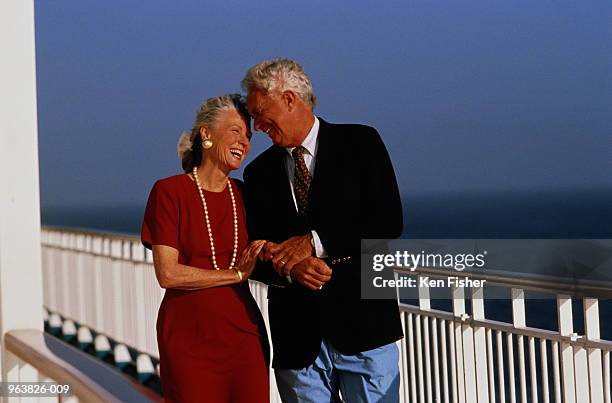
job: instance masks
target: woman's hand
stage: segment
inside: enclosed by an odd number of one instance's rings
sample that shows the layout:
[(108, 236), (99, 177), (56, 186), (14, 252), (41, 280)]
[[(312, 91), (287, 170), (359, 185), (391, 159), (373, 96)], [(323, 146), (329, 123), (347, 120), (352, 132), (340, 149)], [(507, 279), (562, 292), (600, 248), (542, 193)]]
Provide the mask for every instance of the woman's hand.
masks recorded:
[(236, 268), (242, 275), (242, 280), (247, 280), (251, 275), (255, 267), (259, 254), (266, 242), (265, 240), (255, 240), (248, 245), (243, 251), (240, 256)]

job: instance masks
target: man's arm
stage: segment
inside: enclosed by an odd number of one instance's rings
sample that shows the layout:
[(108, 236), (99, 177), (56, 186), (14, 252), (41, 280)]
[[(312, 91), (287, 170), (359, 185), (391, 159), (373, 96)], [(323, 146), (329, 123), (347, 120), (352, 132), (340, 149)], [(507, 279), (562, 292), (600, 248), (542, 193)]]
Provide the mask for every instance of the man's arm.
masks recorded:
[(366, 184), (363, 188), (366, 202), (360, 209), (366, 218), (366, 224), (361, 232), (361, 239), (395, 239), (401, 236), (403, 228), (403, 216), (401, 199), (393, 166), (386, 148), (378, 132), (373, 128), (370, 136), (368, 149), (364, 152), (373, 156), (369, 165), (363, 174), (366, 179)]

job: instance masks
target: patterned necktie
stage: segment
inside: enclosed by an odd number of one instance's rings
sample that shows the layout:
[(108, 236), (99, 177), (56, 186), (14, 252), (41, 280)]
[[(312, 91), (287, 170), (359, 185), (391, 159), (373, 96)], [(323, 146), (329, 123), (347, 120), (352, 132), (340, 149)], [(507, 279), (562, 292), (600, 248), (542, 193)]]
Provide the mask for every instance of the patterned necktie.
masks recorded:
[(299, 214), (306, 214), (308, 206), (311, 181), (311, 177), (303, 157), (305, 148), (301, 146), (298, 146), (291, 152), (295, 163), (294, 180), (294, 190)]

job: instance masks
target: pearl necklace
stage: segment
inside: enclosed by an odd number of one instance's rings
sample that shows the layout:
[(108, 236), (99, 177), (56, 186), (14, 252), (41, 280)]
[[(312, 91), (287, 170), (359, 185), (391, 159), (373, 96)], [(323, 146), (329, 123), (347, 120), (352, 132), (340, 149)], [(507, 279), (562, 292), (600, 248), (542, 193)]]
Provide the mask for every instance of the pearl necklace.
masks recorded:
[[(197, 173), (197, 167), (193, 167), (193, 174), (199, 193), (203, 205), (205, 220), (209, 238), (211, 249), (213, 266), (215, 270), (220, 270), (217, 264), (215, 250), (214, 241), (209, 216), (207, 205), (202, 187), (201, 187)], [(238, 246), (238, 223), (236, 205), (235, 199), (231, 183), (232, 182), (228, 179), (227, 187), (228, 187), (232, 204), (233, 216), (233, 236), (234, 240), (232, 258), (228, 269), (235, 269), (234, 265), (236, 261)]]

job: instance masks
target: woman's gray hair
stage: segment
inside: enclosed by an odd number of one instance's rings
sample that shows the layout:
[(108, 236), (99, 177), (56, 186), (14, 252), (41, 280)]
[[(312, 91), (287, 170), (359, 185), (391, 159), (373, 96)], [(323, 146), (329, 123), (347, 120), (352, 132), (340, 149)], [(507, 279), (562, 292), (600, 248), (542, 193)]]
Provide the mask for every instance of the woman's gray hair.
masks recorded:
[(316, 101), (311, 82), (301, 66), (296, 62), (292, 60), (284, 58), (277, 58), (264, 61), (250, 68), (241, 82), (241, 86), (243, 90), (248, 92), (249, 88), (253, 87), (264, 90), (268, 93), (290, 90), (294, 92), (307, 104), (314, 108)]
[(247, 121), (247, 130), (249, 130), (250, 122), (250, 117), (247, 111), (245, 98), (239, 94), (228, 94), (210, 98), (201, 104), (197, 112), (194, 124), (190, 132), (184, 131), (179, 138), (177, 145), (177, 151), (182, 164), (182, 167), (185, 172), (191, 172), (194, 166), (199, 166), (202, 161), (202, 139), (200, 133), (202, 127), (214, 128), (216, 126), (219, 114), (224, 111), (231, 110), (235, 110)]

